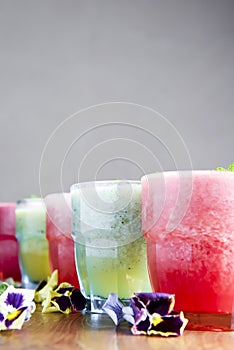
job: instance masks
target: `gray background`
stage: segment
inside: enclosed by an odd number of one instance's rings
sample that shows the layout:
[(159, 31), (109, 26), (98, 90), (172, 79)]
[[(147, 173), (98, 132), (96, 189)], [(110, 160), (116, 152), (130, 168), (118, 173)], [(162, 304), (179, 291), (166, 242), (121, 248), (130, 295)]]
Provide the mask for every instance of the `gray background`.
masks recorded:
[[(0, 0), (0, 189), (0, 201), (16, 200), (34, 193), (39, 195), (39, 166), (44, 146), (56, 127), (68, 117), (82, 108), (109, 101), (126, 101), (150, 107), (161, 113), (179, 132), (187, 146), (194, 169), (212, 169), (219, 165), (226, 166), (234, 160), (234, 112), (233, 94), (234, 88), (234, 0), (196, 0), (88, 1)], [(159, 169), (169, 170), (175, 168), (175, 164), (163, 156), (163, 150), (152, 142), (146, 143), (149, 139), (147, 134), (136, 135), (135, 128), (119, 130), (118, 125), (113, 129), (99, 128), (97, 132), (82, 140), (68, 157), (62, 182), (65, 190), (77, 179), (77, 170), (84, 156), (90, 149), (103, 140), (120, 135), (138, 140), (141, 144), (146, 144), (159, 160), (160, 166), (154, 164), (149, 160), (140, 171), (135, 171), (135, 177)], [(43, 192), (53, 192), (62, 190), (55, 179), (58, 175), (58, 161), (61, 151), (58, 144), (52, 149), (44, 165), (43, 184), (47, 183)], [(129, 157), (125, 163), (117, 160), (101, 171), (98, 178), (134, 176), (134, 170)], [(74, 127), (64, 128), (59, 137), (69, 138), (70, 132), (92, 127), (92, 122), (84, 115)], [(91, 161), (84, 168), (82, 180), (91, 179), (95, 176)], [(146, 118), (144, 124), (150, 128), (157, 128), (157, 118), (153, 121)], [(123, 158), (126, 147), (118, 142), (107, 149), (123, 148)], [(118, 116), (109, 113), (109, 122), (118, 121)], [(178, 168), (185, 168), (187, 163), (181, 162)], [(94, 154), (95, 159), (102, 155), (101, 151)], [(136, 113), (136, 123), (140, 117)]]

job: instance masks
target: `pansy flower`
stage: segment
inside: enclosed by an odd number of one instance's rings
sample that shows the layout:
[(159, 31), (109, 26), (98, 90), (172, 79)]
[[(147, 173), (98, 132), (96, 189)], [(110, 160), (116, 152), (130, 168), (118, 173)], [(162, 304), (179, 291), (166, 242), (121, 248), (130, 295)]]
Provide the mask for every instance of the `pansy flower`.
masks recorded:
[(116, 293), (111, 293), (108, 298), (104, 304), (102, 308), (104, 312), (108, 314), (115, 324), (117, 326), (124, 320), (132, 324), (134, 324), (134, 314), (133, 310), (131, 306), (126, 306), (120, 301)]
[(28, 321), (32, 314), (35, 310), (35, 303), (33, 302), (34, 294), (34, 290), (20, 289), (21, 288), (16, 289), (11, 284), (0, 296), (0, 330), (13, 329), (20, 329), (25, 321)]
[(59, 311), (65, 314), (69, 314), (73, 311), (80, 311), (84, 309), (86, 304), (86, 300), (80, 291), (68, 283), (64, 282), (59, 285), (55, 290), (50, 290), (42, 304), (43, 308), (41, 312), (46, 313)]
[(36, 290), (35, 297), (35, 302), (42, 302), (42, 312), (45, 313), (55, 312), (59, 311), (65, 314), (69, 314), (73, 311), (80, 311), (84, 309), (86, 305), (86, 299), (78, 289), (74, 288), (71, 284), (64, 282), (57, 286), (57, 272), (56, 274), (51, 276), (51, 277), (47, 283), (44, 281), (40, 283)]
[(124, 306), (118, 298), (116, 294), (112, 293), (107, 300), (103, 307), (103, 309), (112, 319), (117, 326), (123, 320), (125, 320), (132, 324), (131, 330), (134, 335), (139, 335), (143, 334), (148, 335), (175, 336), (182, 335), (188, 321), (184, 316), (183, 312), (177, 313), (172, 311), (175, 303), (175, 298), (173, 294), (161, 293), (135, 293), (133, 297), (130, 300), (130, 306)]
[(133, 309), (134, 314), (135, 322), (132, 328), (132, 333), (137, 335), (138, 334), (159, 334), (164, 336), (175, 335), (181, 335), (188, 321), (184, 317), (183, 312), (177, 313), (172, 313), (173, 308), (175, 303), (175, 297), (173, 294), (161, 293), (135, 293), (135, 296), (130, 299), (131, 305)]
[(54, 270), (47, 282), (43, 280), (43, 281), (40, 282), (35, 291), (35, 295), (34, 299), (36, 303), (40, 303), (44, 301), (49, 293), (51, 291), (57, 287), (58, 285), (58, 270)]
[(65, 314), (69, 314), (73, 311), (80, 311), (84, 309), (86, 305), (86, 299), (79, 290), (75, 288), (70, 284), (66, 282), (61, 283), (58, 287), (58, 270), (54, 270), (54, 271), (48, 281), (42, 281), (36, 289), (35, 296), (35, 301), (38, 303), (42, 303), (42, 312), (45, 313), (55, 312), (59, 311)]

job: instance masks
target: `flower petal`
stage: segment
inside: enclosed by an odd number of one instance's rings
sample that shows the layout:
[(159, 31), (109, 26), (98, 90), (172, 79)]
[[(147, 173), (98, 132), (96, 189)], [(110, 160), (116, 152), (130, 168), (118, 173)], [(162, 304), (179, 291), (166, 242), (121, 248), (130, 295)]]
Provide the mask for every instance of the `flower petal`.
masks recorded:
[(9, 292), (5, 301), (6, 305), (12, 306), (16, 309), (19, 309), (23, 304), (24, 299), (22, 294), (19, 292), (13, 292), (11, 293)]
[(40, 303), (44, 301), (47, 297), (51, 290), (53, 290), (58, 284), (58, 270), (54, 270), (51, 276), (47, 282), (47, 283), (44, 281), (41, 282), (36, 289), (34, 299), (36, 303)]
[(1, 329), (3, 330), (10, 329), (21, 329), (23, 324), (25, 320), (25, 316), (27, 312), (27, 309), (24, 309), (18, 316), (16, 319), (12, 320), (5, 320), (4, 325)]
[(145, 304), (136, 296), (130, 299), (130, 304), (133, 310), (134, 315), (134, 319), (136, 320), (140, 317), (141, 313), (141, 310), (146, 308)]
[(152, 314), (151, 321), (151, 326), (149, 330), (148, 329), (148, 334), (150, 335), (154, 334), (155, 335), (159, 335), (167, 337), (170, 336), (178, 336), (182, 335), (185, 328), (188, 322), (188, 321), (184, 316), (183, 312), (179, 312), (181, 313), (162, 316), (157, 315), (156, 317)]
[(128, 322), (132, 324), (134, 324), (135, 320), (134, 318), (134, 314), (133, 310), (131, 306), (127, 306), (122, 308), (123, 318)]
[(31, 314), (35, 309), (33, 306), (34, 291), (35, 290), (21, 289), (22, 288), (17, 289), (11, 284), (2, 294), (0, 297), (0, 330), (13, 329), (21, 329), (23, 324), (31, 315)]
[(34, 290), (20, 288), (16, 288), (15, 289), (13, 285), (10, 285), (0, 296), (0, 303), (4, 303), (8, 309), (8, 310), (13, 311), (14, 309), (18, 309), (30, 305), (34, 297)]
[(70, 298), (72, 306), (74, 311), (80, 311), (84, 309), (86, 305), (86, 299), (80, 291), (81, 290), (75, 289), (74, 289), (71, 294)]
[(27, 322), (31, 317), (32, 313), (36, 310), (36, 306), (34, 302), (32, 302), (27, 309), (26, 315), (25, 316), (25, 320), (23, 321)]
[(149, 317), (146, 309), (142, 309), (140, 313), (139, 315), (138, 313), (138, 318), (134, 325), (132, 326), (131, 331), (134, 335), (136, 335), (147, 334), (148, 330), (151, 325)]
[[(5, 321), (5, 324), (7, 328), (11, 328), (9, 327), (13, 324), (14, 320), (15, 322), (27, 308), (28, 307), (23, 307), (25, 308), (15, 310), (15, 311), (8, 313), (7, 317)], [(23, 321), (22, 324), (24, 321), (23, 319)]]
[(120, 300), (119, 300), (117, 295), (115, 293), (111, 293), (105, 303), (102, 308), (111, 318), (117, 327), (119, 324), (123, 319), (122, 309), (124, 306)]
[(42, 302), (42, 313), (49, 313), (59, 311), (57, 307), (51, 303), (51, 294), (48, 294), (46, 299)]
[(51, 301), (51, 302), (57, 309), (57, 310), (62, 312), (63, 313), (67, 314), (71, 313), (71, 302), (69, 297), (67, 296), (62, 295), (59, 297), (53, 298)]
[(52, 303), (52, 300), (55, 300), (55, 298), (61, 297), (61, 294), (54, 292), (56, 291), (50, 290), (47, 294), (47, 296), (45, 300), (42, 303), (43, 308), (42, 309), (42, 313), (47, 313), (60, 311), (58, 305), (54, 303)]
[(139, 306), (139, 302), (143, 303), (151, 315), (155, 313), (162, 315), (166, 315), (170, 313), (173, 309), (175, 302), (175, 297), (173, 294), (163, 293), (135, 293), (135, 295), (138, 299), (139, 300), (138, 304)]
[(59, 293), (60, 294), (66, 294), (68, 292), (72, 292), (73, 288), (74, 288), (71, 284), (66, 282), (62, 282), (55, 290), (55, 292)]

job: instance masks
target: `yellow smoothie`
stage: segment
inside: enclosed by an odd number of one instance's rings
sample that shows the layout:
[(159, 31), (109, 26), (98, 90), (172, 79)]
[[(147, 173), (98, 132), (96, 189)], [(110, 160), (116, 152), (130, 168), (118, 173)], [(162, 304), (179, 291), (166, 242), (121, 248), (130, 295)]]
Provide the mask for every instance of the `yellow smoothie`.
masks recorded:
[(27, 239), (21, 241), (19, 251), (22, 268), (32, 282), (38, 282), (47, 278), (50, 274), (50, 270), (48, 262), (49, 261), (48, 254), (48, 243), (43, 238), (39, 237), (32, 236), (34, 237), (27, 237)]
[(22, 280), (28, 280), (33, 283), (37, 283), (46, 278), (50, 275), (48, 252), (48, 244), (45, 233), (46, 225), (46, 212), (42, 199), (25, 199), (17, 203), (16, 212), (16, 233), (19, 244), (19, 250), (20, 264), (22, 276)]

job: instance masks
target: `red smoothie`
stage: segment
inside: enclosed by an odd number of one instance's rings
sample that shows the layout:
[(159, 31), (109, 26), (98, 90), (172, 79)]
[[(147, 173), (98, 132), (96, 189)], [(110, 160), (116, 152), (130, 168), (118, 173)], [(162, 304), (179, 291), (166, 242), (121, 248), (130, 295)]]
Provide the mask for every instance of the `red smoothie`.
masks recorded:
[(178, 311), (183, 310), (191, 318), (190, 327), (197, 329), (233, 329), (232, 318), (234, 303), (234, 173), (230, 172), (206, 171), (194, 171), (192, 172), (167, 172), (149, 175), (142, 178), (143, 204), (143, 233), (147, 240), (148, 268), (153, 291), (174, 293), (176, 301), (175, 307)]
[(58, 268), (58, 273), (59, 283), (63, 282), (67, 282), (78, 288), (79, 288), (78, 276), (76, 270), (74, 252), (74, 242), (71, 235), (71, 201), (70, 194), (66, 193), (59, 193), (57, 194), (52, 194), (45, 197), (46, 211), (47, 209), (46, 220), (46, 236), (49, 242), (49, 256), (51, 272)]
[(3, 280), (11, 276), (14, 280), (19, 282), (21, 279), (21, 277), (18, 260), (18, 243), (15, 234), (15, 228), (16, 224), (15, 211), (16, 203), (0, 203), (0, 279)]

